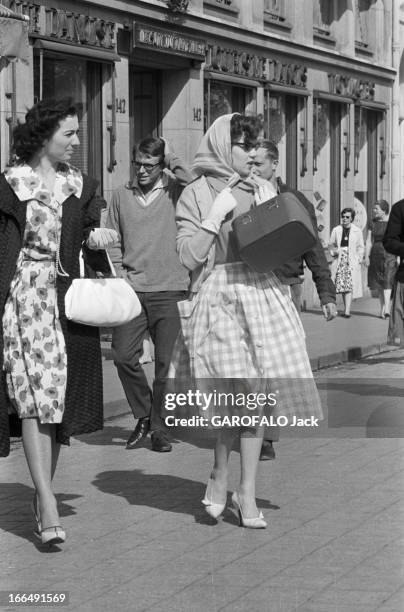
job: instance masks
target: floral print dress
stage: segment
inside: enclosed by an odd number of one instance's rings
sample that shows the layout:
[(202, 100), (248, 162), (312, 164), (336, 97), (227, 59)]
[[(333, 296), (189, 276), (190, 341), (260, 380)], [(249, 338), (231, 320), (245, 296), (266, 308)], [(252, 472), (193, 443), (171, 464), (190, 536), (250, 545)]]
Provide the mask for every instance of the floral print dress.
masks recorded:
[(67, 375), (67, 359), (65, 342), (58, 314), (56, 280), (60, 268), (56, 262), (61, 229), (62, 203), (73, 194), (80, 198), (83, 182), (80, 171), (66, 164), (60, 164), (57, 170), (54, 190), (51, 194), (36, 172), (27, 165), (14, 166), (5, 171), (4, 176), (20, 202), (27, 202), (26, 224), (22, 246), (6, 303), (2, 321), (4, 340), (4, 363), (9, 397), (20, 418), (38, 417), (41, 423), (61, 423), (64, 411)]

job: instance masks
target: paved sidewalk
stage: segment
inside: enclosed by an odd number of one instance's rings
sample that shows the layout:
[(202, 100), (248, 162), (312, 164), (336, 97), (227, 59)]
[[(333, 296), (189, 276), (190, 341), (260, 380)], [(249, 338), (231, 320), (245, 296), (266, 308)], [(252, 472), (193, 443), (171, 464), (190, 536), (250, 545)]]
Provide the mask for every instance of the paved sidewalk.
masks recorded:
[[(260, 464), (257, 485), (257, 501), (270, 525), (266, 530), (239, 529), (234, 512), (229, 507), (218, 524), (205, 514), (201, 503), (212, 458), (212, 436), (194, 433), (191, 439), (175, 443), (171, 455), (155, 454), (145, 447), (126, 452), (122, 443), (132, 427), (130, 417), (121, 417), (106, 424), (105, 431), (72, 440), (71, 448), (62, 452), (55, 485), (62, 522), (69, 538), (65, 544), (46, 552), (37, 546), (32, 535), (32, 519), (29, 507), (33, 492), (21, 447), (17, 447), (2, 463), (0, 526), (0, 590), (24, 592), (69, 592), (70, 605), (61, 609), (83, 612), (163, 612), (292, 612), (401, 612), (404, 608), (403, 535), (404, 501), (403, 439), (282, 439), (277, 445), (277, 460)], [(229, 492), (237, 485), (239, 467), (237, 453), (231, 453)], [(0, 605), (2, 611), (16, 608)]]
[[(356, 360), (392, 348), (386, 346), (388, 325), (388, 320), (381, 319), (378, 315), (379, 309), (379, 303), (377, 299), (367, 298), (363, 298), (353, 301), (352, 314), (351, 319), (346, 319), (340, 316), (330, 322), (326, 322), (320, 310), (313, 310), (302, 313), (302, 320), (306, 335), (307, 346), (313, 370), (319, 369), (347, 361)], [(342, 305), (338, 302), (338, 306), (343, 313)]]
[[(126, 452), (124, 443), (134, 425), (111, 359), (104, 363), (104, 384), (107, 418), (104, 431), (72, 440), (71, 449), (63, 449), (54, 486), (63, 524), (69, 537), (66, 543), (49, 551), (37, 546), (33, 538), (30, 506), (33, 490), (20, 441), (14, 445), (9, 457), (1, 460), (0, 513), (0, 610), (16, 610), (5, 604), (8, 592), (69, 592), (69, 606), (46, 606), (50, 610), (62, 609), (83, 612), (207, 612), (401, 612), (404, 608), (404, 462), (404, 439), (295, 438), (283, 436), (276, 446), (277, 460), (260, 464), (257, 482), (257, 502), (269, 523), (267, 530), (239, 529), (235, 514), (229, 506), (217, 525), (204, 511), (201, 504), (212, 459), (213, 433), (203, 430), (181, 431), (171, 454), (151, 453), (149, 440), (140, 448)], [(363, 302), (353, 318), (326, 323), (317, 312), (302, 314), (312, 359), (321, 355), (323, 341), (327, 340), (327, 354), (350, 347), (382, 346), (387, 323), (369, 315)], [(365, 377), (381, 376), (384, 361), (392, 359), (389, 376), (399, 376), (404, 362), (403, 350), (395, 355), (375, 359), (373, 374), (364, 366)], [(231, 454), (229, 491), (233, 490), (239, 478), (238, 452)], [(348, 363), (345, 376), (357, 376)], [(146, 366), (150, 378), (153, 363)], [(329, 376), (325, 370), (317, 376)]]

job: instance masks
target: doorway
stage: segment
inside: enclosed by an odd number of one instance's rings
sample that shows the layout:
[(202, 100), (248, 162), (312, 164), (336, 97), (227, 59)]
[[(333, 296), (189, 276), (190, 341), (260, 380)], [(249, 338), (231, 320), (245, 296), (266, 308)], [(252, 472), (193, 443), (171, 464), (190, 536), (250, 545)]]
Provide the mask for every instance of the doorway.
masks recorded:
[(146, 70), (135, 68), (132, 73), (131, 86), (131, 107), (130, 111), (131, 123), (131, 148), (143, 139), (149, 137), (159, 137), (161, 132), (161, 70)]

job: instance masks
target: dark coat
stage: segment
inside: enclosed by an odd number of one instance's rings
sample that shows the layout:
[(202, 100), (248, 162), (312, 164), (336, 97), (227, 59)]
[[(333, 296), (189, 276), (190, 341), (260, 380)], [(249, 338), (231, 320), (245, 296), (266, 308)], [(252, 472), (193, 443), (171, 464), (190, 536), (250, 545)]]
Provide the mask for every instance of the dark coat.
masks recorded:
[(386, 251), (392, 254), (400, 257), (400, 264), (395, 277), (398, 282), (403, 283), (404, 281), (404, 199), (394, 204), (392, 208), (384, 236), (383, 241), (383, 245)]
[(316, 236), (316, 241), (314, 246), (302, 256), (289, 261), (274, 272), (281, 282), (290, 285), (301, 282), (299, 278), (304, 274), (303, 264), (306, 263), (310, 270), (322, 305), (336, 302), (336, 295), (335, 286), (331, 278), (331, 274), (327, 260), (325, 256), (324, 249), (318, 236), (317, 227), (317, 221), (314, 207), (304, 195), (299, 191), (288, 188), (284, 183), (278, 183), (280, 193), (289, 192), (296, 196), (306, 209), (310, 216)]
[[(61, 325), (65, 339), (68, 365), (67, 370), (66, 402), (63, 423), (56, 425), (57, 441), (68, 445), (70, 436), (94, 431), (103, 427), (103, 401), (101, 353), (98, 328), (77, 324), (66, 319), (64, 305), (65, 294), (73, 279), (79, 277), (79, 253), (83, 240), (88, 237), (91, 228), (98, 227), (100, 219), (100, 199), (95, 196), (97, 181), (85, 176), (81, 198), (72, 195), (62, 203), (62, 224), (60, 250), (60, 259), (63, 269), (71, 276), (67, 277), (57, 276), (58, 307)], [(21, 247), (26, 221), (26, 202), (20, 202), (2, 174), (0, 178), (0, 321), (2, 321), (5, 304)], [(10, 447), (9, 437), (21, 435), (21, 422), (16, 415), (9, 417), (8, 413), (9, 403), (5, 375), (3, 371), (3, 334), (0, 333), (0, 456), (8, 456)]]

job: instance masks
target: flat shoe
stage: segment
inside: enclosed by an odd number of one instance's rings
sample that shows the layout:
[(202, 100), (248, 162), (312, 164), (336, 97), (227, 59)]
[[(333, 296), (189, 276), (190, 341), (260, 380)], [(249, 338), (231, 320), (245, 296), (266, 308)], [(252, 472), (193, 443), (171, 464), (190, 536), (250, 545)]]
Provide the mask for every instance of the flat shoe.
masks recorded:
[(157, 431), (152, 433), (151, 438), (151, 447), (153, 451), (158, 452), (169, 452), (172, 450), (172, 446), (164, 432)]
[(150, 421), (149, 417), (142, 417), (144, 418), (139, 418), (137, 423), (132, 433), (128, 439), (126, 445), (126, 449), (132, 449), (136, 447), (147, 434), (149, 430), (150, 426)]

